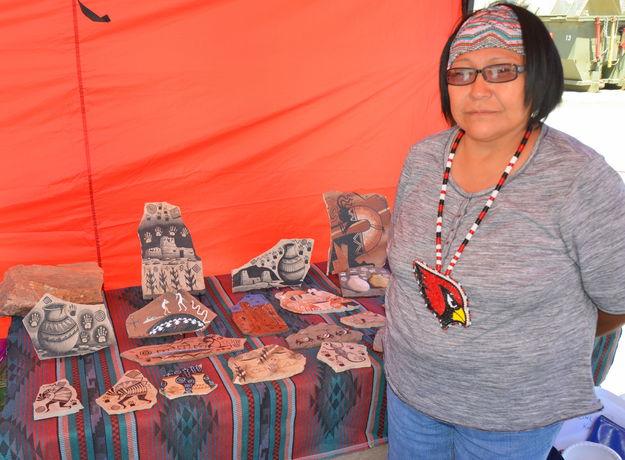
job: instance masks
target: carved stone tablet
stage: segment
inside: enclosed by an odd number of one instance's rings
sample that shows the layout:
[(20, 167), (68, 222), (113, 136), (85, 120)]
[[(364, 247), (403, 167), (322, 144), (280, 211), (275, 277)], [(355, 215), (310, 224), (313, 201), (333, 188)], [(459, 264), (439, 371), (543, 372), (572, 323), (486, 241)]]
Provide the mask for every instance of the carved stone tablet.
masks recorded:
[(144, 346), (135, 348), (122, 352), (121, 356), (127, 359), (137, 362), (143, 366), (161, 365), (176, 362), (184, 362), (199, 359), (213, 355), (218, 355), (235, 351), (239, 351), (243, 349), (246, 338), (228, 338), (214, 334), (210, 334), (202, 337), (189, 337), (166, 344)]
[(163, 378), (160, 385), (160, 393), (170, 399), (174, 399), (185, 396), (200, 395), (208, 394), (217, 388), (217, 384), (204, 374), (202, 368), (202, 364), (186, 367), (180, 370), (167, 372)]
[(298, 349), (311, 348), (320, 346), (323, 341), (343, 342), (357, 342), (361, 340), (363, 335), (361, 332), (357, 331), (334, 324), (320, 323), (303, 328), (297, 332), (286, 337), (286, 341), (291, 349)]
[(384, 295), (390, 276), (390, 272), (383, 267), (366, 266), (351, 268), (345, 272), (339, 273), (339, 279), (341, 290), (341, 294), (345, 297), (368, 297)]
[(19, 265), (11, 267), (5, 272), (4, 279), (0, 286), (0, 314), (8, 316), (20, 315), (25, 316), (46, 293), (73, 303), (88, 304), (101, 304), (103, 300), (102, 290), (103, 278), (103, 271), (96, 262), (81, 262), (83, 263), (63, 264), (54, 266), (42, 265)]
[(233, 373), (233, 382), (237, 384), (246, 384), (265, 381), (277, 380), (290, 377), (303, 372), (305, 366), (306, 360), (305, 356), (278, 345), (272, 344), (239, 355), (229, 359), (228, 364)]
[(250, 294), (243, 297), (244, 298), (231, 307), (233, 319), (243, 334), (257, 336), (270, 335), (288, 331), (289, 327), (282, 319), (268, 300), (263, 296), (259, 294)]
[(346, 271), (351, 267), (366, 265), (384, 266), (386, 260), (386, 246), (391, 214), (386, 198), (378, 194), (372, 194), (360, 195), (356, 193), (345, 193), (333, 191), (323, 195), (330, 220), (331, 240), (328, 257), (327, 273), (332, 274)]
[(61, 379), (51, 384), (45, 384), (40, 387), (35, 401), (33, 405), (34, 420), (38, 420), (63, 416), (75, 413), (83, 409), (83, 406), (77, 397), (77, 392), (69, 383), (68, 379)]
[(281, 307), (292, 312), (302, 314), (315, 314), (328, 313), (353, 310), (359, 306), (353, 302), (328, 292), (315, 289), (308, 289), (307, 291), (301, 290), (286, 290), (275, 293), (275, 297), (280, 300)]
[(258, 289), (293, 286), (301, 284), (310, 267), (314, 239), (281, 239), (273, 248), (253, 259), (247, 264), (232, 271), (232, 282), (233, 292), (240, 292)]
[(205, 306), (186, 291), (178, 291), (174, 293), (167, 293), (159, 296), (142, 308), (129, 315), (126, 321), (126, 329), (130, 338), (165, 336), (205, 330), (216, 316), (214, 312)]
[(165, 202), (145, 203), (143, 217), (138, 229), (142, 254), (142, 291), (144, 299), (151, 299), (161, 294), (180, 290), (198, 294), (205, 289), (203, 274), (202, 262), (195, 252), (191, 236), (189, 230), (182, 221), (180, 208)]
[(370, 367), (371, 363), (366, 346), (361, 344), (338, 342), (323, 342), (317, 355), (319, 360), (329, 365), (336, 372), (341, 372), (356, 368)]
[(157, 401), (157, 390), (143, 375), (139, 370), (131, 370), (126, 372), (112, 388), (106, 391), (103, 395), (96, 399), (96, 403), (102, 407), (109, 415), (120, 414), (140, 410), (148, 409), (154, 406)]
[(353, 315), (342, 317), (340, 318), (340, 322), (346, 325), (358, 328), (367, 328), (380, 327), (386, 325), (386, 318), (383, 316), (373, 312), (368, 311), (359, 313)]
[(73, 303), (45, 294), (26, 316), (23, 323), (30, 336), (39, 360), (82, 355), (94, 352), (112, 345), (116, 343), (114, 332), (107, 309), (104, 304), (94, 305), (85, 305)]

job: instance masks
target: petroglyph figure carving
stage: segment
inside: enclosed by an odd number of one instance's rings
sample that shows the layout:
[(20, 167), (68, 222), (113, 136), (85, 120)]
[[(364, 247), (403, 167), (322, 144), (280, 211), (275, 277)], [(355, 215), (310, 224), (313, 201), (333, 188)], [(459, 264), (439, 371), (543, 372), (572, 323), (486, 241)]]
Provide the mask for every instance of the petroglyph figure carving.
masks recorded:
[(184, 301), (181, 293), (180, 292), (176, 292), (175, 295), (177, 300), (177, 304), (179, 309), (179, 311), (186, 311), (187, 309), (186, 304), (185, 306)]
[(176, 362), (184, 362), (203, 358), (207, 356), (218, 355), (242, 350), (246, 341), (244, 338), (229, 338), (214, 334), (210, 334), (202, 337), (189, 337), (169, 343), (139, 347), (123, 352), (122, 356), (126, 358), (137, 362), (144, 366), (148, 366)]
[(162, 310), (163, 308), (163, 314), (166, 315), (167, 315), (171, 313), (167, 307), (167, 306), (169, 303), (169, 301), (165, 298), (163, 298), (161, 305)]
[(357, 314), (346, 316), (340, 318), (340, 322), (344, 324), (352, 327), (361, 328), (366, 328), (381, 327), (386, 324), (386, 318), (382, 315), (368, 311), (357, 313)]
[(300, 330), (294, 334), (287, 336), (286, 340), (290, 348), (294, 349), (311, 348), (320, 346), (323, 341), (344, 342), (357, 342), (361, 340), (363, 335), (361, 332), (357, 331), (334, 324), (322, 323), (312, 325)]
[(106, 391), (103, 395), (96, 399), (96, 403), (102, 407), (109, 414), (119, 414), (137, 410), (147, 409), (156, 404), (156, 389), (138, 370), (132, 370), (125, 373), (115, 385)]
[(264, 381), (276, 380), (289, 377), (301, 373), (304, 369), (306, 361), (306, 357), (299, 353), (294, 352), (286, 348), (273, 344), (241, 354), (235, 357), (229, 359), (228, 364), (233, 373), (233, 382), (239, 384), (245, 384)]
[(328, 257), (328, 274), (343, 272), (352, 267), (367, 265), (383, 266), (386, 261), (386, 245), (391, 214), (386, 198), (378, 194), (370, 194), (362, 195), (355, 193), (344, 193), (336, 191), (331, 191), (323, 194), (330, 221), (331, 242)]
[(76, 391), (69, 383), (68, 379), (62, 379), (50, 384), (45, 384), (40, 387), (33, 406), (34, 419), (38, 420), (58, 416), (68, 415), (77, 412), (83, 408), (82, 404), (78, 400)]
[(371, 366), (370, 359), (365, 345), (352, 343), (332, 342), (323, 342), (317, 355), (318, 360), (326, 363), (336, 372), (341, 372), (352, 369)]
[(192, 295), (186, 291), (177, 291), (163, 294), (139, 310), (129, 315), (126, 321), (126, 329), (130, 338), (162, 336), (178, 334), (189, 332), (198, 332), (204, 330), (216, 316), (214, 312), (202, 304), (196, 301)]

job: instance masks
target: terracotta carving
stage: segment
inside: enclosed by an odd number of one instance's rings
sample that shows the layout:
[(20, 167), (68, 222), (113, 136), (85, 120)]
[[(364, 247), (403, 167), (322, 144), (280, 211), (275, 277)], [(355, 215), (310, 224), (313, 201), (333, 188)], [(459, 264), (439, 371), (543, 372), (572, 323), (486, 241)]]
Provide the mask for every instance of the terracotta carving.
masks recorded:
[(144, 213), (138, 229), (142, 253), (142, 290), (144, 299), (151, 299), (167, 292), (180, 291), (188, 291), (194, 294), (198, 294), (205, 289), (202, 262), (195, 251), (189, 230), (182, 221), (180, 208), (165, 202), (156, 202), (144, 204)]
[(76, 390), (72, 387), (67, 379), (62, 379), (50, 384), (45, 384), (40, 387), (33, 406), (33, 412), (34, 420), (38, 420), (63, 416), (75, 413), (83, 409), (83, 406), (78, 399)]
[(233, 292), (241, 292), (258, 289), (293, 286), (301, 284), (310, 267), (310, 261), (314, 240), (310, 239), (281, 239), (273, 248), (253, 259), (247, 264), (232, 271), (232, 282)]
[(366, 346), (361, 344), (338, 342), (323, 342), (317, 355), (317, 359), (327, 364), (336, 372), (342, 372), (348, 370), (357, 368), (370, 367), (371, 363)]
[(134, 411), (148, 409), (154, 406), (157, 401), (157, 390), (143, 375), (139, 370), (130, 370), (125, 373), (113, 387), (109, 389), (101, 396), (96, 399), (96, 403), (100, 406), (110, 415), (117, 414), (121, 414)]
[(382, 315), (368, 311), (363, 312), (352, 315), (343, 317), (340, 318), (340, 322), (344, 324), (352, 327), (361, 328), (371, 328), (384, 326), (386, 323), (386, 318)]
[(246, 384), (265, 381), (277, 380), (290, 377), (303, 372), (305, 366), (306, 360), (305, 356), (278, 345), (272, 344), (239, 355), (229, 359), (228, 365), (233, 373), (233, 382), (237, 384)]
[(72, 264), (63, 264), (54, 266), (40, 265), (19, 265), (11, 267), (5, 272), (4, 279), (0, 286), (0, 315), (11, 316), (19, 315), (26, 316), (43, 295), (47, 294), (64, 299), (69, 302), (84, 304), (103, 304), (102, 286), (103, 282), (103, 271), (96, 262), (83, 262)]
[(309, 289), (307, 290), (287, 290), (276, 292), (275, 297), (280, 300), (281, 307), (292, 312), (302, 314), (313, 314), (328, 313), (353, 310), (359, 306), (353, 302), (328, 292), (315, 289)]
[(386, 198), (378, 194), (370, 194), (362, 195), (355, 193), (344, 193), (336, 191), (331, 191), (323, 194), (330, 221), (331, 233), (331, 240), (328, 257), (328, 275), (346, 271), (351, 267), (355, 267), (363, 265), (374, 265), (380, 267), (386, 263), (386, 246), (391, 213)]
[(237, 303), (230, 307), (232, 312), (233, 319), (243, 334), (256, 336), (273, 335), (290, 330), (288, 326), (282, 319), (268, 300), (263, 296), (259, 294), (250, 294), (245, 296)]
[(129, 338), (164, 336), (202, 331), (208, 327), (216, 315), (212, 310), (205, 306), (186, 291), (179, 291), (172, 293), (162, 294), (142, 308), (128, 316), (125, 324)]
[(213, 334), (200, 337), (190, 337), (175, 341), (171, 343), (145, 346), (135, 348), (122, 352), (121, 356), (127, 359), (137, 362), (143, 366), (161, 365), (176, 362), (185, 362), (199, 359), (213, 355), (218, 355), (242, 350), (246, 341), (246, 338), (228, 338)]
[(167, 372), (163, 378), (160, 385), (160, 393), (170, 399), (174, 399), (185, 396), (200, 395), (208, 394), (217, 388), (217, 384), (204, 374), (201, 364), (184, 368), (180, 370)]
[(390, 278), (390, 272), (383, 267), (369, 266), (362, 266), (348, 269), (346, 272), (339, 273), (339, 279), (341, 290), (341, 294), (345, 297), (368, 297), (384, 295)]
[(36, 353), (41, 360), (54, 358), (83, 355), (108, 347), (116, 343), (113, 329), (108, 312), (104, 304), (94, 305), (85, 305), (68, 302), (50, 295), (44, 295), (23, 320), (23, 324), (30, 336)]
[(361, 340), (363, 335), (361, 332), (334, 324), (320, 323), (303, 328), (297, 332), (286, 337), (286, 341), (291, 349), (298, 349), (311, 348), (320, 346), (323, 341), (343, 342), (357, 342)]

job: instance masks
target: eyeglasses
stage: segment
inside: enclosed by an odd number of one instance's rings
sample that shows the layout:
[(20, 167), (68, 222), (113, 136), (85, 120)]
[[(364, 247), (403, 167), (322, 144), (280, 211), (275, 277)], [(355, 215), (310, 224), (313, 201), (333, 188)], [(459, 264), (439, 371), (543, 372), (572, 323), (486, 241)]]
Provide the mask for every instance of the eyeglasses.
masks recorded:
[(502, 83), (515, 80), (519, 74), (525, 70), (524, 66), (508, 63), (485, 66), (481, 69), (459, 67), (447, 69), (446, 80), (449, 85), (458, 86), (463, 86), (471, 84), (476, 80), (478, 73), (481, 73), (486, 82), (495, 83)]

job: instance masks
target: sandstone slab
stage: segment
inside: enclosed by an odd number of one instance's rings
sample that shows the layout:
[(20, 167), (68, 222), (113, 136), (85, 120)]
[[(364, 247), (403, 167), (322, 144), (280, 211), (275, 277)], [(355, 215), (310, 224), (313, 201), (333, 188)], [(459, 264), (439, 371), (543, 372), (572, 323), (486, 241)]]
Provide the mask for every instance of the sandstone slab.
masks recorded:
[(59, 417), (76, 413), (84, 408), (77, 396), (76, 390), (72, 387), (67, 379), (61, 379), (51, 384), (45, 384), (40, 387), (33, 406), (33, 416), (34, 420), (40, 420), (53, 417)]
[(228, 365), (233, 374), (233, 382), (240, 385), (259, 382), (284, 379), (303, 372), (307, 358), (301, 354), (275, 344), (271, 344), (231, 358), (228, 361)]
[(157, 402), (157, 390), (143, 374), (137, 370), (129, 370), (123, 375), (115, 385), (95, 400), (97, 404), (105, 410), (109, 415), (122, 414), (129, 412), (148, 409), (154, 406)]
[(103, 271), (96, 262), (85, 262), (81, 263), (55, 265), (17, 265), (8, 269), (0, 286), (0, 315), (9, 316), (26, 316), (44, 294), (50, 294), (71, 303), (90, 304), (99, 304), (103, 303), (102, 287), (103, 283)]
[(371, 362), (365, 345), (353, 343), (339, 342), (323, 342), (317, 355), (317, 359), (327, 364), (336, 372), (343, 372), (352, 369), (367, 367), (371, 367)]

